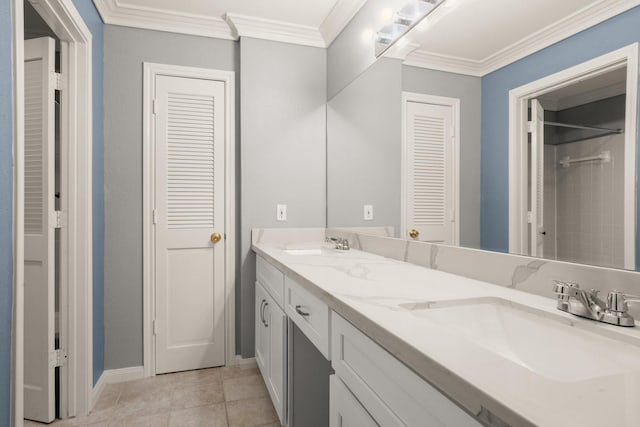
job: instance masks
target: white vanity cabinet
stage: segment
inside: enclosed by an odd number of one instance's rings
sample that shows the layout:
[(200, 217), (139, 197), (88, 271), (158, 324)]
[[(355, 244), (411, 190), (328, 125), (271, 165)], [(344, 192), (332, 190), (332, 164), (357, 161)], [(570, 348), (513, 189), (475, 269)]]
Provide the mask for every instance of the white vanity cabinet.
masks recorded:
[(256, 283), (255, 308), (255, 358), (281, 423), (284, 423), (286, 406), (286, 376), (287, 362), (286, 358), (287, 352), (287, 318), (283, 310), (259, 279)]
[(285, 291), (284, 295), (285, 303), (285, 311), (289, 318), (296, 324), (327, 360), (330, 360), (329, 347), (329, 326), (330, 312), (329, 308), (326, 304), (306, 290), (292, 278), (286, 276), (285, 281)]
[(331, 375), (330, 380), (330, 427), (378, 427), (378, 425), (356, 398), (344, 384), (336, 375)]
[[(473, 418), (364, 334), (333, 311), (331, 317), (331, 360), (335, 374), (349, 390), (371, 417), (377, 425), (393, 427), (407, 426), (460, 427), (481, 427), (480, 423)], [(339, 401), (344, 399), (344, 393), (333, 394), (333, 387), (329, 406), (342, 408), (347, 404)], [(347, 426), (331, 413), (331, 427)], [(350, 404), (353, 410), (349, 416), (353, 417), (358, 416), (358, 410)]]
[(255, 307), (255, 358), (268, 390), (281, 424), (292, 427), (327, 427), (329, 412), (329, 376), (331, 369), (328, 359), (329, 353), (329, 327), (330, 311), (327, 305), (311, 294), (292, 278), (286, 276), (276, 267), (258, 254), (256, 262)]
[(333, 310), (292, 275), (287, 275), (258, 255), (255, 308), (255, 357), (282, 425), (293, 427), (325, 426), (336, 427), (418, 427), (481, 427), (480, 423)]

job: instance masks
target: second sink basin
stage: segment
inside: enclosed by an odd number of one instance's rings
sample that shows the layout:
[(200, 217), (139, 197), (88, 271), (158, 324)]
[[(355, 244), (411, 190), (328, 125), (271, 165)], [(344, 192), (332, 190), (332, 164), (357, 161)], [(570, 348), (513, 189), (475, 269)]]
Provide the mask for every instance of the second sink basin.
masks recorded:
[(602, 334), (576, 327), (568, 319), (547, 312), (499, 298), (480, 298), (411, 304), (403, 304), (403, 308), (409, 309), (417, 317), (426, 319), (464, 335), (464, 338), (539, 375), (555, 381), (570, 382), (640, 370), (640, 348), (608, 337)]
[(339, 253), (340, 252), (334, 249), (322, 248), (305, 248), (303, 249), (285, 249), (284, 252), (289, 255), (299, 256), (306, 255), (327, 255)]

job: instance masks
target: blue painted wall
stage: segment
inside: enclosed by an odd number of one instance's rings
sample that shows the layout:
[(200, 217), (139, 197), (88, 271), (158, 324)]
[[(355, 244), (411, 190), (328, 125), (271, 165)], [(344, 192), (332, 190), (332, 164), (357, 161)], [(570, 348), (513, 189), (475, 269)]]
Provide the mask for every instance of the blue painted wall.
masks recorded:
[[(481, 177), (481, 248), (504, 252), (508, 252), (508, 215), (509, 211), (508, 180), (508, 94), (510, 90), (636, 42), (640, 41), (640, 7), (636, 7), (624, 13), (487, 75), (482, 80), (482, 114)], [(637, 227), (636, 243), (640, 249), (640, 227)], [(640, 266), (640, 251), (636, 251), (638, 259), (636, 265)], [(638, 200), (640, 209), (640, 194)]]
[(12, 164), (13, 128), (12, 123), (13, 119), (12, 110), (13, 103), (12, 96), (12, 37), (11, 6), (9, 1), (0, 1), (0, 8), (0, 427), (10, 427), (10, 386), (11, 364), (12, 270), (12, 202), (13, 195)]
[(104, 107), (103, 99), (104, 65), (104, 25), (92, 1), (88, 0), (72, 0), (92, 34), (93, 98), (93, 199), (92, 203), (93, 215), (93, 375), (94, 385), (98, 380), (104, 370), (104, 231)]

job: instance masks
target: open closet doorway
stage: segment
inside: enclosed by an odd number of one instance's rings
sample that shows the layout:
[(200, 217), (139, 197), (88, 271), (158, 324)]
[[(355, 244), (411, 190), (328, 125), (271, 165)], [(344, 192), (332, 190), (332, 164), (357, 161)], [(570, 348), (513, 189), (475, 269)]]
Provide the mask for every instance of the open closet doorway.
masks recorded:
[(25, 175), (24, 180), (25, 213), (24, 245), (25, 257), (25, 295), (24, 333), (25, 337), (24, 415), (25, 419), (49, 423), (61, 415), (61, 404), (66, 408), (66, 401), (61, 401), (61, 387), (66, 390), (67, 382), (61, 383), (61, 371), (65, 362), (68, 300), (60, 301), (67, 292), (61, 292), (62, 238), (60, 220), (66, 195), (61, 192), (62, 164), (61, 160), (60, 73), (61, 44), (54, 32), (39, 15), (29, 2), (24, 1), (25, 103)]
[[(519, 218), (510, 217), (510, 243), (518, 242), (519, 253), (543, 258), (618, 268), (635, 269), (636, 142), (637, 68), (637, 46), (634, 45), (529, 85), (524, 90), (534, 89), (526, 96), (519, 96), (512, 105), (512, 116), (520, 117), (520, 138), (511, 141), (511, 148), (518, 144), (520, 172), (514, 170), (513, 156), (511, 166), (511, 196), (521, 203)], [(515, 206), (510, 202), (511, 216)]]
[(86, 414), (90, 411), (93, 399), (92, 350), (92, 196), (91, 191), (92, 133), (91, 34), (71, 0), (12, 0), (13, 20), (14, 138), (14, 261), (12, 373), (12, 426), (21, 427), (26, 418), (44, 422)]

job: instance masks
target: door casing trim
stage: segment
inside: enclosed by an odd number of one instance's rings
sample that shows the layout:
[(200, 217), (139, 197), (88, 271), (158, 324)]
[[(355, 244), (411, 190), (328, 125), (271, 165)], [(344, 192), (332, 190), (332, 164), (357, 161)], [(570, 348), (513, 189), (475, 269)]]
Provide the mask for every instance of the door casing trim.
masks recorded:
[(154, 132), (153, 99), (156, 77), (160, 75), (221, 81), (225, 84), (225, 229), (226, 236), (225, 247), (225, 365), (230, 366), (237, 364), (235, 345), (235, 173), (235, 72), (144, 62), (143, 67), (144, 78), (143, 83), (143, 335), (144, 339), (143, 354), (144, 377), (155, 376), (155, 342), (153, 330), (155, 292), (154, 283), (154, 261), (153, 256), (155, 245), (153, 226), (154, 188), (153, 184), (154, 170)]
[(616, 68), (627, 66), (626, 88), (625, 127), (624, 196), (625, 200), (624, 221), (624, 268), (634, 270), (636, 266), (636, 172), (638, 132), (638, 76), (640, 43), (637, 42), (516, 88), (509, 90), (509, 253), (524, 255), (528, 254), (527, 222), (526, 218), (528, 195), (527, 173), (528, 161), (526, 146), (528, 136), (526, 124), (529, 100), (554, 90), (571, 85), (582, 79), (598, 75)]

